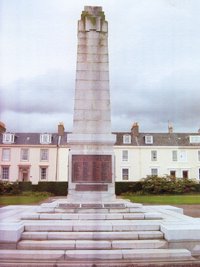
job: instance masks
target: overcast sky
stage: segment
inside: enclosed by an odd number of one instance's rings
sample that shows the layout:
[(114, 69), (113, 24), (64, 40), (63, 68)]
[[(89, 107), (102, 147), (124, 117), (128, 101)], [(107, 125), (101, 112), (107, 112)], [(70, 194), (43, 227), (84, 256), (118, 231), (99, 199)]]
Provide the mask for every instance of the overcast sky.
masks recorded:
[(58, 122), (64, 122), (66, 132), (72, 130), (73, 116), (73, 99), (75, 83), (76, 54), (77, 42), (77, 22), (85, 5), (95, 5), (102, 6), (109, 24), (110, 88), (111, 92), (112, 126), (113, 131), (129, 131), (133, 122), (138, 122), (142, 132), (167, 132), (168, 120), (173, 123), (175, 132), (197, 132), (200, 126), (200, 0), (76, 0), (72, 1), (62, 0), (0, 0), (0, 120), (5, 123), (8, 131), (15, 132), (56, 132)]

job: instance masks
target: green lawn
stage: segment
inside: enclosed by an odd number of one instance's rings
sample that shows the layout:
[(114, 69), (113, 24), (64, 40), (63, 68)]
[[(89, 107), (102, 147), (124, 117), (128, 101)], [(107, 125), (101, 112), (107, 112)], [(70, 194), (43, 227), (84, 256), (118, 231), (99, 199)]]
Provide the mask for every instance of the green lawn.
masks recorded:
[(141, 203), (148, 204), (175, 204), (179, 205), (184, 204), (200, 204), (200, 194), (181, 195), (136, 195), (132, 194), (134, 195), (126, 195), (122, 197), (131, 200), (131, 202)]
[[(187, 204), (200, 204), (200, 194), (180, 195), (136, 195), (132, 194), (134, 195), (124, 195), (123, 198), (131, 200), (131, 201), (136, 203), (151, 204), (169, 204), (173, 205), (178, 204), (176, 205)], [(1, 206), (6, 205), (20, 205), (37, 204), (42, 201), (48, 199), (49, 195), (45, 194), (35, 193), (32, 194), (29, 194), (13, 196), (0, 196), (0, 204)]]
[(44, 195), (38, 195), (32, 194), (34, 195), (25, 195), (7, 196), (0, 196), (0, 204), (1, 206), (8, 205), (22, 205), (37, 204), (42, 201), (43, 201), (49, 197), (50, 196)]

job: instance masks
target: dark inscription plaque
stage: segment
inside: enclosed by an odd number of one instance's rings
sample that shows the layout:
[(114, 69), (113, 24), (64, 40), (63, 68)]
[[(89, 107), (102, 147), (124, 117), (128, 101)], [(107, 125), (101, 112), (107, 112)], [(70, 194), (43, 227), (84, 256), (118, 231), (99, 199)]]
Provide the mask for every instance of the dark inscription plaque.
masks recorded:
[(112, 181), (112, 160), (111, 155), (72, 155), (72, 182), (92, 182), (97, 183), (102, 182), (111, 183)]
[(74, 190), (79, 191), (107, 191), (108, 189), (108, 185), (104, 184), (77, 184), (76, 187), (76, 189)]

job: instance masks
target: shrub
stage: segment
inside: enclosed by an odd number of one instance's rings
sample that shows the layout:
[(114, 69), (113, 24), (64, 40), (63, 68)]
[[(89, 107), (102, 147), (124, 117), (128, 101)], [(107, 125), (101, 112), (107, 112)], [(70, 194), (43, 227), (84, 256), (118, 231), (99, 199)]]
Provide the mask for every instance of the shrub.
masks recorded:
[(21, 193), (21, 191), (19, 187), (19, 183), (17, 182), (11, 182), (5, 181), (5, 182), (0, 181), (0, 195), (7, 194), (17, 195), (17, 194)]
[(168, 176), (161, 177), (155, 176), (147, 176), (147, 178), (142, 179), (142, 191), (143, 193), (154, 194), (161, 194), (166, 193), (164, 194), (173, 193), (185, 193), (196, 192), (197, 190), (197, 182), (194, 180), (190, 179), (176, 178)]

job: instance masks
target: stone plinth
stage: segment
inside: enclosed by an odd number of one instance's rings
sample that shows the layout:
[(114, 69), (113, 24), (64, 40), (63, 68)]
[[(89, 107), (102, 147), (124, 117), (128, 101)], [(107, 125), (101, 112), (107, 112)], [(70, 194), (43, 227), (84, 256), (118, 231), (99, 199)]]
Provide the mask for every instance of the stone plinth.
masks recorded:
[(115, 136), (111, 134), (111, 119), (110, 102), (109, 79), (108, 48), (108, 25), (101, 7), (88, 7), (87, 5), (82, 13), (81, 18), (78, 23), (78, 39), (77, 58), (76, 81), (74, 107), (73, 132), (68, 137), (68, 142), (70, 146), (69, 165), (69, 180), (68, 199), (75, 201), (88, 201), (115, 200), (114, 185), (114, 157), (113, 146), (115, 142)]

